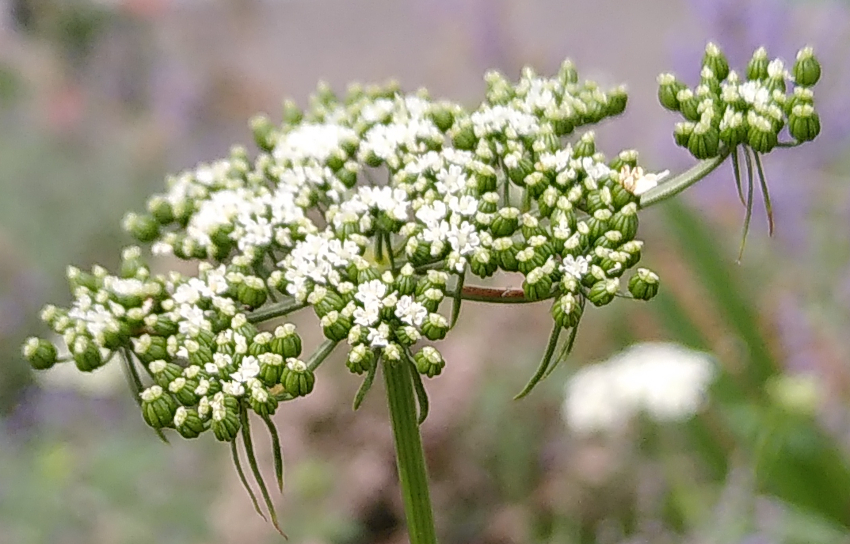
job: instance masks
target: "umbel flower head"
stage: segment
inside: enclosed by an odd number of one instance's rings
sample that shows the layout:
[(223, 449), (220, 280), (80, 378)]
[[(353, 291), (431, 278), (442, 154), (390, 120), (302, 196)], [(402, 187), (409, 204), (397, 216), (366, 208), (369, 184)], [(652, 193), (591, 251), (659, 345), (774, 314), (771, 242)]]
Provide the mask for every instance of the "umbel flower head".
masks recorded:
[[(593, 131), (585, 128), (624, 111), (627, 98), (623, 87), (605, 90), (592, 82), (581, 82), (572, 63), (566, 60), (554, 77), (544, 78), (526, 68), (516, 83), (495, 72), (486, 74), (486, 99), (473, 111), (451, 102), (431, 99), (425, 90), (406, 95), (395, 85), (352, 87), (341, 97), (322, 84), (304, 111), (287, 100), (279, 125), (259, 116), (251, 122), (259, 152), (253, 157), (242, 147), (233, 148), (229, 156), (168, 178), (166, 191), (149, 198), (146, 211), (127, 214), (123, 227), (155, 256), (171, 256), (197, 263), (197, 273), (152, 274), (142, 247), (125, 248), (119, 271), (67, 269), (73, 300), (69, 308), (45, 307), (42, 320), (67, 343), (67, 359), (47, 340), (29, 338), (22, 351), (36, 369), (72, 363), (87, 373), (121, 356), (144, 420), (163, 438), (165, 428), (191, 439), (210, 430), (219, 441), (230, 442), (237, 469), (248, 491), (235, 442), (241, 435), (251, 467), (275, 526), (276, 516), (253, 454), (249, 412), (263, 420), (273, 438), (278, 482), (282, 487), (282, 460), (272, 416), (282, 403), (311, 393), (316, 385), (316, 369), (337, 346), (345, 346), (347, 369), (365, 378), (355, 400), (356, 409), (371, 385), (380, 364), (409, 366), (415, 379), (423, 420), (428, 411), (420, 376), (435, 377), (450, 365), (432, 343), (444, 339), (456, 322), (462, 301), (527, 302), (550, 300), (554, 330), (540, 367), (521, 395), (527, 393), (571, 349), (586, 303), (603, 307), (619, 296), (648, 300), (658, 292), (659, 276), (644, 267), (630, 274), (640, 259), (643, 242), (636, 240), (641, 197), (668, 174), (645, 172), (632, 149), (607, 157), (597, 148)], [(304, 357), (301, 336), (285, 316), (309, 306), (327, 340)], [(468, 277), (488, 278), (498, 271), (521, 276), (522, 290), (502, 290), (469, 285)], [(810, 58), (804, 57), (799, 79), (816, 80)], [(559, 333), (570, 329), (569, 339), (555, 358)]]

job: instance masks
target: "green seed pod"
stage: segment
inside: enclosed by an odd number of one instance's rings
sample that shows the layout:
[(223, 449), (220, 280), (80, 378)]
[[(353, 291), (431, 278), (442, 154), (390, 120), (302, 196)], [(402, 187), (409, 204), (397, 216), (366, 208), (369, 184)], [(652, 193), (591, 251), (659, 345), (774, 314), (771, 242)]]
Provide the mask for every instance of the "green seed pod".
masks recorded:
[(754, 53), (747, 67), (747, 79), (752, 81), (755, 80), (762, 80), (768, 78), (768, 68), (769, 62), (768, 55), (764, 47), (759, 47)]
[(78, 369), (84, 372), (90, 372), (104, 365), (105, 363), (99, 348), (92, 339), (82, 335), (75, 337), (73, 344), (68, 346), (72, 348), (72, 355)]
[(418, 281), (414, 292), (418, 297), (427, 291), (433, 289), (443, 292), (445, 291), (449, 275), (444, 272), (433, 270), (429, 270), (424, 277), (423, 277)]
[(729, 73), (729, 67), (727, 59), (720, 49), (713, 43), (708, 43), (706, 47), (705, 53), (703, 58), (702, 65), (710, 69), (717, 80), (725, 80)]
[(659, 287), (659, 277), (653, 272), (645, 268), (639, 268), (629, 282), (629, 290), (634, 298), (642, 300), (648, 300), (652, 298), (657, 294)]
[(619, 232), (623, 235), (622, 240), (626, 241), (634, 239), (637, 233), (638, 226), (637, 205), (634, 203), (627, 204), (612, 216), (610, 223), (611, 228)]
[(821, 68), (820, 64), (816, 58), (811, 47), (805, 47), (798, 52), (795, 63), (793, 67), (793, 74), (796, 84), (801, 86), (808, 87), (815, 85), (820, 78), (821, 72)]
[(449, 329), (449, 325), (446, 319), (441, 314), (435, 313), (431, 313), (422, 325), (422, 332), (425, 337), (432, 341), (441, 340), (445, 337)]
[(613, 277), (612, 279), (596, 281), (592, 286), (588, 294), (588, 300), (597, 307), (606, 305), (612, 301), (619, 289), (619, 280)]
[(419, 373), (428, 377), (432, 378), (440, 374), (445, 365), (445, 361), (438, 350), (430, 346), (425, 346), (418, 352), (414, 356), (415, 365)]
[(789, 118), (789, 132), (793, 138), (801, 142), (814, 140), (820, 132), (820, 124), (819, 117), (812, 106), (808, 105), (798, 105), (793, 108), (791, 116)]
[(720, 137), (719, 130), (713, 126), (701, 122), (696, 124), (688, 140), (688, 149), (695, 158), (702, 160), (716, 157), (719, 153)]
[(239, 402), (235, 397), (220, 392), (215, 394), (210, 404), (212, 414), (211, 421), (211, 428), (215, 436), (219, 441), (226, 442), (231, 442), (236, 438), (241, 427), (239, 416)]
[(156, 429), (159, 429), (172, 426), (176, 410), (178, 406), (176, 401), (158, 385), (154, 385), (141, 392), (140, 395), (142, 401), (141, 408), (143, 418), (148, 425)]
[(337, 293), (321, 285), (315, 287), (311, 294), (307, 297), (307, 302), (312, 305), (318, 317), (322, 317), (333, 311), (340, 312), (347, 303)]
[(315, 377), (313, 371), (309, 369), (303, 361), (291, 357), (287, 362), (281, 377), (281, 382), (286, 392), (295, 397), (308, 395), (313, 389), (315, 382)]
[(570, 328), (577, 325), (583, 312), (582, 307), (577, 297), (571, 293), (567, 293), (557, 299), (553, 304), (551, 311), (553, 318), (558, 325), (564, 328)]
[(271, 342), (273, 338), (272, 334), (268, 332), (260, 332), (253, 338), (248, 346), (248, 355), (257, 356), (271, 351)]
[(499, 267), (506, 271), (513, 272), (518, 270), (517, 255), (521, 247), (508, 237), (498, 238), (493, 242), (493, 247), (495, 259)]
[(22, 348), (23, 354), (33, 368), (40, 370), (50, 369), (57, 361), (58, 353), (56, 347), (49, 341), (35, 337), (29, 337)]
[(180, 435), (185, 438), (190, 439), (198, 437), (206, 428), (197, 411), (193, 408), (188, 408), (181, 406), (176, 408), (173, 420), (173, 425)]
[(160, 359), (170, 359), (167, 348), (167, 342), (166, 338), (159, 336), (152, 336), (147, 334), (143, 334), (137, 339), (133, 339), (134, 347), (134, 352), (143, 363), (149, 363), (152, 361)]

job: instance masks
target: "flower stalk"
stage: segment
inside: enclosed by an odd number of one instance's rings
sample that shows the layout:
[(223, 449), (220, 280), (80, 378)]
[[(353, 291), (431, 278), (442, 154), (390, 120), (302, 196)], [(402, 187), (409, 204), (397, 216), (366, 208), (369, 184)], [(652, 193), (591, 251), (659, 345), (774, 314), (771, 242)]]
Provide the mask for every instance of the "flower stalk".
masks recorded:
[(436, 544), (436, 536), (427, 478), (427, 474), (419, 427), (414, 389), (409, 365), (401, 361), (392, 362), (384, 361), (383, 372), (396, 449), (399, 478), (408, 529), (410, 544)]

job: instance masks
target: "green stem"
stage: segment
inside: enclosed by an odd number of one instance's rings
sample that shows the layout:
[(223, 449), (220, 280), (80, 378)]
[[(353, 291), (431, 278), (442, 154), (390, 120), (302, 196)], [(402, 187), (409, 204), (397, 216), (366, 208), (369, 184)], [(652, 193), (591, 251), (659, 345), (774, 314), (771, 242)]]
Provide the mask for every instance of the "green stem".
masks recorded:
[(247, 318), (250, 323), (257, 323), (283, 316), (301, 309), (309, 305), (305, 302), (300, 302), (292, 298), (278, 303), (271, 304), (265, 307), (247, 314)]
[(672, 197), (683, 191), (690, 186), (702, 179), (718, 167), (724, 162), (730, 153), (730, 149), (724, 149), (717, 157), (701, 161), (693, 167), (666, 182), (661, 184), (641, 195), (640, 200), (640, 207), (644, 208)]
[(383, 370), (396, 449), (398, 470), (407, 523), (410, 544), (437, 544), (431, 504), (423, 449), (419, 429), (413, 385), (409, 365), (401, 361), (396, 363), (383, 361)]
[(309, 370), (313, 371), (317, 369), (332, 352), (339, 342), (337, 341), (328, 339), (324, 341), (316, 351), (311, 356), (306, 363)]

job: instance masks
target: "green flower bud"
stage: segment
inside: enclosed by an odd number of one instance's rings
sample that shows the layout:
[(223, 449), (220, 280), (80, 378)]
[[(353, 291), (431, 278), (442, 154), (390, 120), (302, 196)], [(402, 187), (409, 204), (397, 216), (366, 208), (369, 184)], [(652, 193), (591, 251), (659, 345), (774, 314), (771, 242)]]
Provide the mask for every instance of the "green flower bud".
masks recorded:
[(591, 157), (596, 152), (595, 139), (595, 135), (593, 131), (589, 131), (584, 133), (574, 147), (573, 154), (576, 157)]
[(271, 122), (266, 116), (256, 115), (250, 121), (250, 125), (255, 143), (261, 150), (268, 152), (272, 151), (276, 143), (277, 137), (274, 125)]
[(182, 375), (183, 370), (179, 365), (163, 360), (155, 360), (148, 364), (147, 366), (155, 382), (160, 386), (164, 388), (167, 388), (171, 382)]
[(23, 354), (33, 368), (40, 370), (50, 369), (57, 361), (58, 354), (55, 346), (49, 341), (35, 337), (29, 337), (22, 348)]
[(510, 236), (519, 228), (519, 217), (521, 213), (519, 209), (512, 207), (505, 207), (497, 211), (490, 227), (490, 231), (494, 237), (505, 237)]
[(619, 290), (619, 280), (613, 277), (612, 279), (595, 281), (588, 294), (588, 300), (596, 306), (604, 306), (611, 302)]
[(220, 392), (215, 394), (212, 401), (210, 401), (211, 414), (211, 428), (215, 436), (219, 441), (226, 442), (231, 442), (236, 438), (241, 427), (239, 416), (240, 410), (238, 400), (234, 397)]
[(312, 305), (318, 317), (322, 317), (333, 311), (340, 312), (346, 303), (337, 293), (323, 286), (316, 286), (311, 294), (307, 297), (307, 302)]
[(179, 376), (169, 383), (167, 387), (169, 391), (180, 404), (184, 406), (192, 406), (198, 403), (198, 397), (194, 391), (198, 387), (199, 383), (197, 379), (188, 379), (182, 376)]
[(620, 86), (610, 90), (607, 94), (607, 116), (615, 116), (623, 113), (627, 105), (628, 95), (625, 88)]
[(352, 325), (351, 318), (340, 315), (340, 312), (333, 311), (321, 318), (321, 324), (323, 328), (324, 335), (329, 339), (336, 341), (341, 341), (347, 338)]
[(698, 110), (701, 100), (690, 89), (686, 88), (677, 93), (677, 99), (679, 103), (679, 109), (684, 117), (688, 120), (694, 122), (698, 121), (700, 118), (700, 114)]
[(99, 348), (93, 340), (83, 335), (75, 337), (72, 345), (70, 345), (73, 358), (78, 369), (84, 372), (90, 372), (104, 365), (105, 362)]
[(277, 353), (264, 353), (257, 356), (260, 366), (260, 371), (257, 377), (265, 386), (272, 387), (280, 382), (284, 367), (284, 357)]
[(760, 80), (768, 78), (768, 69), (769, 61), (767, 53), (764, 47), (759, 47), (754, 53), (747, 67), (747, 80)]
[(292, 358), (296, 358), (300, 356), (302, 349), (301, 337), (296, 332), (296, 326), (290, 323), (285, 324), (277, 327), (274, 332), (274, 337), (271, 342), (271, 351), (281, 356), (285, 359)]
[(428, 263), (431, 259), (431, 244), (421, 241), (416, 238), (409, 238), (405, 247), (405, 252), (411, 264), (416, 266)]
[(425, 337), (432, 341), (441, 340), (445, 337), (449, 328), (448, 320), (440, 314), (436, 313), (431, 313), (422, 325), (422, 332)]
[(415, 270), (409, 263), (404, 265), (396, 277), (394, 283), (395, 290), (397, 291), (399, 296), (411, 295), (415, 292), (416, 286)]
[(708, 67), (713, 73), (717, 80), (725, 80), (729, 72), (729, 67), (728, 62), (725, 56), (717, 46), (713, 43), (708, 43), (705, 52), (702, 63), (704, 67)]
[(142, 214), (130, 213), (125, 216), (123, 223), (123, 228), (132, 236), (139, 241), (145, 243), (149, 243), (155, 241), (158, 237), (160, 233), (159, 224), (153, 216), (148, 214)]
[(421, 303), (430, 312), (436, 311), (446, 294), (441, 289), (435, 288), (430, 288), (419, 294), (415, 297), (415, 301)]
[(274, 395), (270, 394), (268, 390), (261, 386), (251, 387), (249, 394), (249, 403), (253, 411), (262, 417), (266, 417), (274, 414), (278, 406), (278, 400)]
[(793, 67), (793, 74), (796, 84), (801, 86), (808, 87), (815, 85), (820, 78), (821, 72), (821, 68), (820, 64), (816, 58), (811, 47), (806, 47), (798, 52), (795, 63)]
[(272, 334), (268, 332), (261, 332), (256, 335), (249, 344), (247, 354), (255, 356), (271, 351)]
[(535, 251), (534, 248), (528, 247), (518, 252), (516, 257), (518, 265), (518, 271), (524, 275), (528, 274), (534, 269), (543, 265), (545, 261), (545, 257), (541, 254)]
[(808, 105), (796, 105), (793, 109), (789, 119), (789, 132), (793, 138), (800, 142), (814, 140), (820, 132), (820, 124), (819, 117), (812, 106)]
[(659, 287), (659, 277), (653, 272), (645, 268), (639, 268), (629, 282), (629, 290), (634, 298), (642, 300), (648, 300), (652, 298), (657, 294)]
[(448, 275), (444, 272), (433, 270), (429, 270), (424, 277), (419, 280), (414, 293), (418, 296), (424, 294), (427, 290), (435, 289), (444, 293), (445, 292), (448, 279)]
[(143, 418), (148, 425), (156, 429), (172, 426), (176, 410), (178, 406), (176, 401), (158, 385), (154, 385), (141, 392), (140, 397), (142, 401), (141, 408)]
[(747, 119), (749, 127), (747, 137), (748, 144), (758, 153), (768, 153), (775, 147), (778, 142), (777, 134), (770, 120), (750, 110)]
[(481, 194), (495, 191), (498, 181), (497, 175), (495, 169), (489, 165), (481, 165), (476, 171), (474, 175), (476, 182), (476, 187)]
[(610, 221), (613, 215), (610, 210), (605, 209), (594, 212), (592, 216), (585, 221), (589, 230), (588, 234), (589, 238), (594, 240), (603, 236), (605, 232), (611, 228)]
[(624, 242), (633, 239), (637, 233), (638, 226), (637, 205), (634, 203), (627, 204), (619, 211), (613, 215), (610, 221), (610, 227), (622, 233)]
[(512, 272), (518, 270), (518, 266), (517, 255), (521, 247), (508, 237), (494, 239), (493, 248), (496, 261), (499, 267), (506, 271)]
[(495, 257), (491, 251), (485, 248), (479, 247), (473, 253), (470, 259), (470, 265), (472, 273), (479, 277), (484, 278), (492, 276), (498, 268)]
[(577, 325), (581, 317), (583, 310), (579, 300), (572, 294), (568, 293), (556, 299), (551, 309), (551, 314), (558, 325), (564, 328), (570, 328)]
[(196, 409), (180, 406), (176, 408), (172, 424), (181, 436), (188, 439), (195, 438), (207, 429), (206, 428)]
[(414, 356), (415, 365), (419, 373), (428, 377), (432, 378), (440, 374), (445, 365), (445, 361), (438, 350), (430, 346), (425, 346), (418, 352)]
[(293, 126), (300, 124), (303, 118), (303, 112), (295, 102), (289, 99), (283, 101), (282, 114), (282, 118), (284, 125)]
[(677, 145), (681, 147), (687, 147), (690, 137), (694, 130), (696, 124), (692, 122), (678, 122), (674, 128), (674, 139)]
[(578, 83), (579, 79), (578, 73), (572, 60), (567, 59), (562, 62), (557, 75), (558, 80), (564, 85), (573, 84)]
[(251, 308), (257, 308), (261, 306), (266, 302), (267, 296), (267, 290), (264, 282), (261, 278), (254, 276), (247, 276), (242, 283), (237, 286), (237, 299), (243, 304)]
[(295, 397), (308, 395), (313, 389), (315, 382), (315, 377), (313, 371), (309, 369), (303, 361), (290, 357), (287, 361), (281, 377), (281, 382), (286, 392)]
[(511, 181), (520, 186), (524, 186), (526, 177), (534, 172), (534, 162), (527, 156), (514, 157), (516, 156), (509, 154), (505, 158), (506, 173)]
[(167, 342), (166, 338), (158, 336), (152, 336), (147, 334), (143, 334), (137, 339), (133, 339), (134, 352), (143, 363), (147, 363), (159, 359), (166, 359), (170, 358), (167, 348)]
[(700, 122), (694, 126), (693, 131), (688, 140), (688, 149), (695, 158), (702, 160), (716, 157), (719, 153), (720, 135), (719, 130), (711, 125)]
[(213, 354), (211, 349), (207, 343), (199, 340), (190, 339), (184, 340), (184, 345), (188, 353), (188, 359), (191, 364), (202, 366), (213, 362)]
[(359, 375), (364, 373), (371, 369), (376, 362), (376, 358), (375, 353), (364, 344), (360, 344), (353, 347), (349, 353), (346, 363), (346, 365), (351, 372)]
[(474, 150), (479, 139), (476, 137), (472, 123), (468, 119), (464, 119), (460, 124), (456, 124), (449, 132), (454, 147), (458, 149), (470, 151)]
[(147, 208), (152, 217), (161, 225), (167, 225), (173, 222), (175, 219), (173, 208), (170, 202), (162, 196), (153, 196), (147, 203)]
[(728, 106), (719, 125), (720, 139), (727, 147), (732, 148), (744, 142), (747, 136), (747, 125), (745, 124), (743, 114)]
[(552, 289), (552, 282), (551, 273), (549, 273), (542, 267), (538, 267), (529, 272), (522, 285), (525, 296), (528, 300), (542, 300), (548, 297)]

